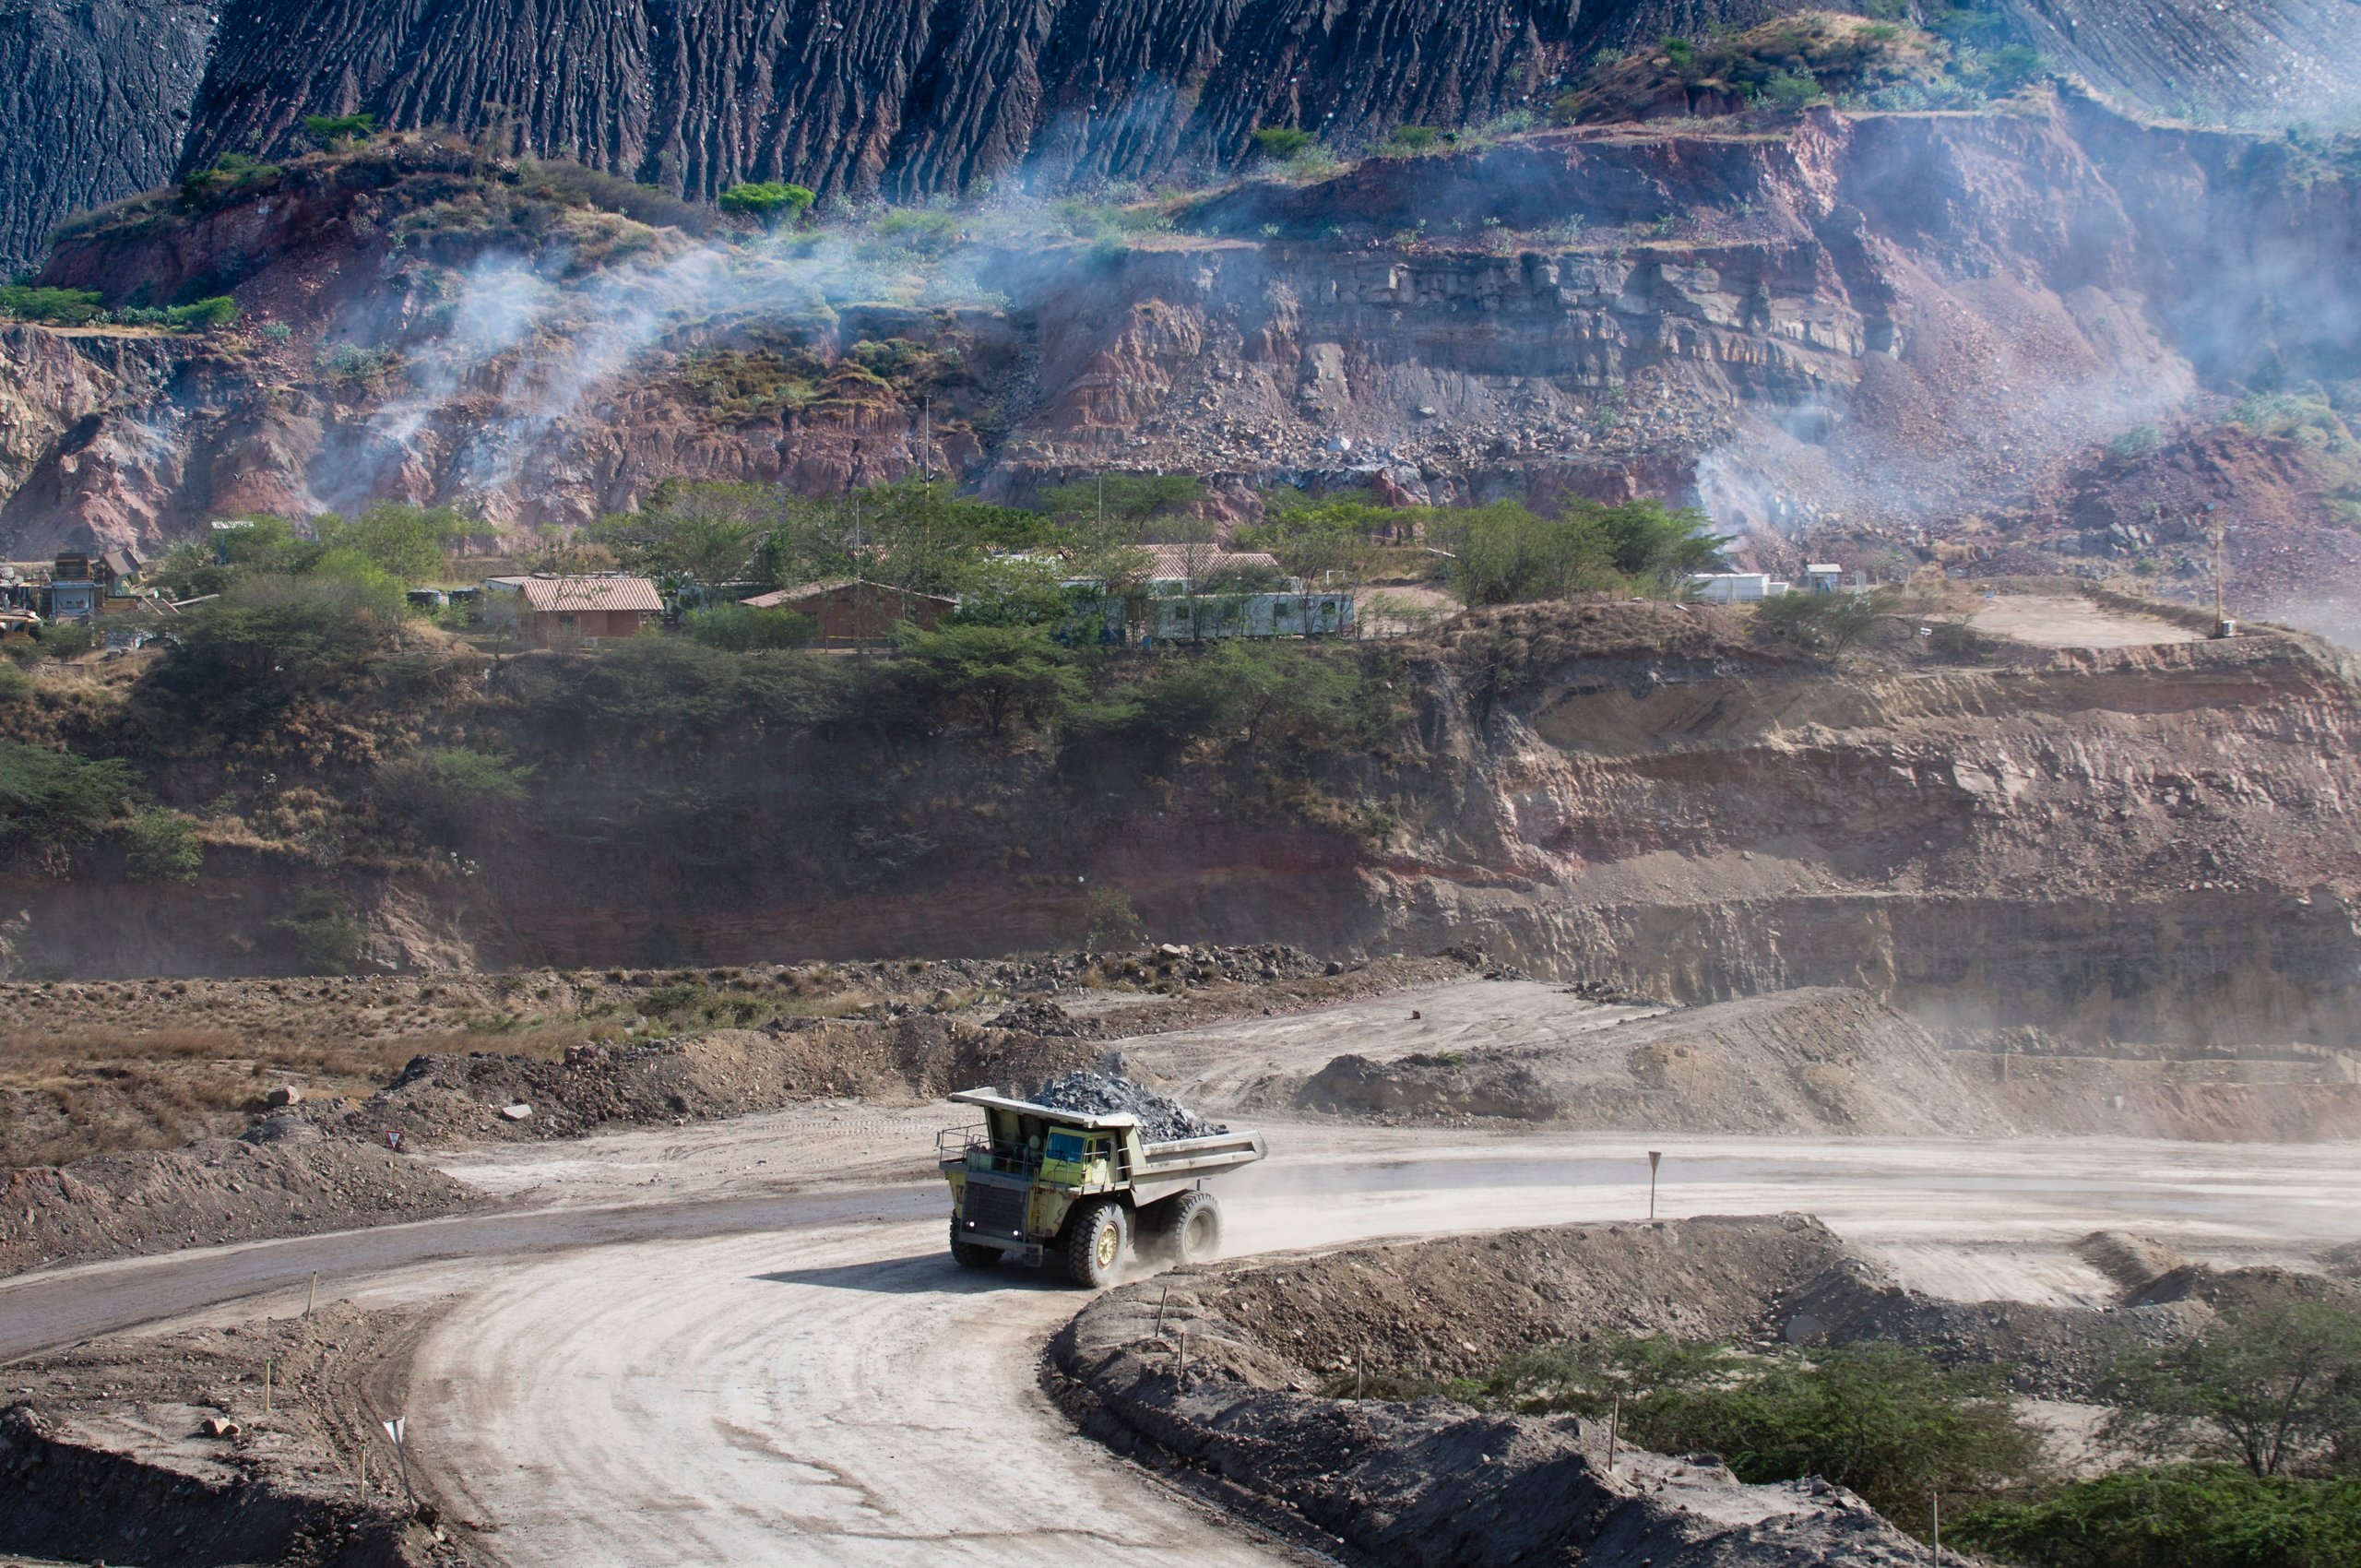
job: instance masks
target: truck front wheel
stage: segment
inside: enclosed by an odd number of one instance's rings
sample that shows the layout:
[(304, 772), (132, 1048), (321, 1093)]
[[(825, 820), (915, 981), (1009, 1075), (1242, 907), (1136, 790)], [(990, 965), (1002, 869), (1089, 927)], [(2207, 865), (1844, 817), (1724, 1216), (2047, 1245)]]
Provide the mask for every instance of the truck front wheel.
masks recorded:
[(955, 1217), (951, 1222), (950, 1251), (956, 1263), (966, 1268), (983, 1269), (996, 1266), (1003, 1259), (1003, 1249), (989, 1245), (967, 1241), (961, 1236), (959, 1220)]
[(1129, 1233), (1128, 1213), (1120, 1204), (1105, 1199), (1078, 1206), (1070, 1218), (1063, 1260), (1066, 1275), (1074, 1284), (1096, 1289), (1111, 1284), (1120, 1266)]

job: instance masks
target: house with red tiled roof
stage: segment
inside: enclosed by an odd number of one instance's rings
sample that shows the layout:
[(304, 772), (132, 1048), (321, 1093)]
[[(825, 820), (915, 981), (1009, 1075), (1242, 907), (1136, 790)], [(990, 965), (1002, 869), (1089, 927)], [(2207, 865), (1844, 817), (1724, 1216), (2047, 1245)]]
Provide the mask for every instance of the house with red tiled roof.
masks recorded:
[(486, 578), (481, 603), (487, 616), (511, 612), (518, 617), (519, 641), (542, 648), (636, 636), (647, 620), (662, 612), (662, 602), (653, 583), (647, 578), (619, 575), (571, 576), (538, 574)]

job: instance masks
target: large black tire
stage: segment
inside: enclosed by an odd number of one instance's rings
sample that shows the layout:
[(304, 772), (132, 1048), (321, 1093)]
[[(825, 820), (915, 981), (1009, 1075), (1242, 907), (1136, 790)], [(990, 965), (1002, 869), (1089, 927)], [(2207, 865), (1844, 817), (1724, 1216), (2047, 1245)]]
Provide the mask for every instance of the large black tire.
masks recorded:
[(1094, 1289), (1112, 1284), (1119, 1270), (1129, 1237), (1129, 1214), (1120, 1203), (1101, 1198), (1077, 1206), (1069, 1218), (1063, 1256), (1064, 1270), (1070, 1281)]
[(1193, 1190), (1169, 1201), (1176, 1213), (1171, 1222), (1175, 1263), (1196, 1264), (1208, 1263), (1221, 1254), (1222, 1225), (1218, 1203), (1211, 1194)]
[(990, 1245), (967, 1241), (962, 1239), (958, 1219), (955, 1217), (951, 1222), (950, 1251), (956, 1263), (967, 1269), (985, 1269), (997, 1266), (1003, 1257), (1003, 1249)]
[(1136, 1249), (1142, 1257), (1161, 1265), (1207, 1262), (1220, 1254), (1221, 1224), (1217, 1202), (1209, 1193), (1190, 1191), (1157, 1203), (1138, 1212)]

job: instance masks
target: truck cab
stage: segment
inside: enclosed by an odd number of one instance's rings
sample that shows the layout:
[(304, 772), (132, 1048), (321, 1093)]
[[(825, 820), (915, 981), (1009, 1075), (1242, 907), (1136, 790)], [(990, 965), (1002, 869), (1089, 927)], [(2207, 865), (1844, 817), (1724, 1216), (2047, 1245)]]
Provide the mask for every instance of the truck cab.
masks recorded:
[(1069, 1111), (976, 1088), (950, 1098), (984, 1112), (982, 1122), (947, 1130), (938, 1136), (938, 1163), (952, 1193), (951, 1253), (961, 1265), (986, 1269), (1011, 1258), (1036, 1265), (1054, 1264), (1078, 1283), (1095, 1286), (1111, 1282), (1128, 1248), (1157, 1260), (1203, 1261), (1219, 1248), (1219, 1209), (1202, 1183), (1216, 1172), (1264, 1158), (1260, 1134), (1230, 1132), (1194, 1139), (1151, 1143), (1143, 1137), (1138, 1117), (1127, 1112), (1096, 1114)]

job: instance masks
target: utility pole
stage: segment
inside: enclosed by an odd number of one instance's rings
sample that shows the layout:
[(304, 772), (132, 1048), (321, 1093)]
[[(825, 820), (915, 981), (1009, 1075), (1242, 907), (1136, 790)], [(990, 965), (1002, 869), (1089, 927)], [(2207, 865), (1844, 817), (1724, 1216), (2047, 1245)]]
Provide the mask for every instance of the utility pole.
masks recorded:
[(1940, 1568), (1940, 1492), (1930, 1491), (1931, 1527), (1931, 1561), (1934, 1568)]

